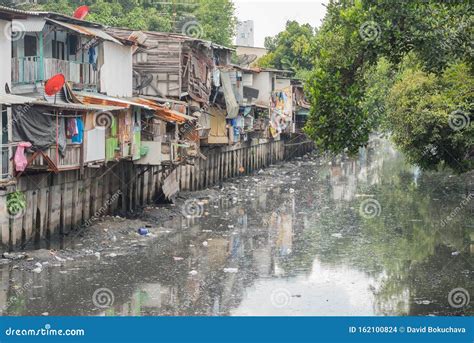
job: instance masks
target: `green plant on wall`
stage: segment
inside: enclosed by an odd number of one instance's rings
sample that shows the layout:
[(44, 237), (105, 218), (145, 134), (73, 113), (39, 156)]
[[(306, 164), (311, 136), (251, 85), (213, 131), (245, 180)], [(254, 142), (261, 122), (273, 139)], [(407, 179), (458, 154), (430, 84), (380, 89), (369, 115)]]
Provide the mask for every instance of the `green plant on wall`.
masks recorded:
[(7, 210), (10, 215), (15, 216), (19, 215), (20, 214), (25, 210), (27, 205), (26, 198), (23, 192), (17, 191), (7, 195)]

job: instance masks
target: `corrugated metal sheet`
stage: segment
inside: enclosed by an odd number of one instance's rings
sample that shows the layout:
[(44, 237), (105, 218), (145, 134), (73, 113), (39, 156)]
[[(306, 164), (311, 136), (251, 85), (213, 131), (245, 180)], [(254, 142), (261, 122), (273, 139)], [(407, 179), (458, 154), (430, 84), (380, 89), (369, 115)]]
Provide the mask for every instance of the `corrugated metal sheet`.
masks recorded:
[(87, 104), (101, 105), (110, 106), (117, 106), (125, 108), (130, 108), (130, 106), (135, 106), (143, 108), (149, 110), (153, 110), (153, 107), (127, 99), (121, 98), (117, 98), (104, 95), (99, 93), (83, 92), (74, 92), (74, 94), (80, 102)]
[(122, 43), (107, 33), (97, 28), (80, 26), (80, 25), (73, 24), (47, 18), (47, 21), (57, 25), (73, 31), (83, 35), (95, 37), (122, 45)]
[(113, 106), (102, 105), (92, 104), (94, 105), (88, 104), (67, 103), (61, 102), (53, 103), (42, 100), (36, 100), (30, 104), (41, 106), (57, 108), (65, 110), (86, 111), (106, 111), (123, 110), (127, 107)]
[(21, 96), (10, 94), (0, 94), (0, 104), (9, 105), (15, 105), (32, 103), (33, 102), (37, 100), (34, 98)]
[(151, 107), (155, 112), (156, 116), (165, 121), (172, 122), (184, 123), (187, 121), (192, 121), (197, 119), (197, 118), (189, 116), (167, 108), (151, 100), (142, 98), (134, 98), (134, 101), (147, 106)]
[(40, 17), (30, 17), (27, 19), (13, 19), (12, 22), (12, 31), (15, 32), (41, 32), (43, 29), (46, 23), (45, 19), (44, 19)]

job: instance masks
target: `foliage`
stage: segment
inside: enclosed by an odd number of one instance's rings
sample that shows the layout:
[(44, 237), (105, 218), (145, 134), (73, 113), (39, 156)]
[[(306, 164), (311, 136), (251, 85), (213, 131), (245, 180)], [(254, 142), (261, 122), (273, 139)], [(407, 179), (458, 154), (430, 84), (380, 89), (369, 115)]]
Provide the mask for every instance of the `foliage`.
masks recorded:
[(90, 13), (86, 19), (95, 22), (110, 26), (129, 28), (135, 30), (149, 30), (167, 32), (177, 32), (182, 33), (182, 26), (188, 21), (195, 21), (197, 27), (193, 34), (200, 38), (211, 40), (216, 43), (224, 45), (231, 45), (236, 25), (236, 21), (234, 13), (235, 9), (231, 0), (202, 0), (194, 3), (190, 1), (185, 2), (179, 1), (165, 1), (159, 2), (136, 0), (48, 0), (40, 1), (37, 9), (46, 10), (64, 14), (71, 15), (78, 6), (86, 4), (90, 7)]
[[(384, 103), (399, 69), (406, 56), (411, 56), (419, 65), (420, 72), (426, 72), (436, 85), (433, 90), (451, 93), (455, 91), (443, 81), (446, 76), (445, 71), (455, 64), (463, 64), (464, 79), (473, 71), (473, 44), (470, 38), (473, 34), (473, 8), (469, 2), (406, 2), (401, 7), (399, 2), (384, 0), (331, 0), (327, 6), (327, 13), (322, 26), (316, 35), (314, 66), (307, 83), (307, 92), (312, 108), (305, 131), (314, 139), (319, 147), (334, 153), (348, 152), (355, 155), (359, 147), (366, 145), (371, 131), (377, 128), (387, 107)], [(454, 153), (450, 158), (448, 152), (428, 161), (418, 153), (411, 154), (411, 161), (425, 168), (433, 168), (442, 163), (461, 171), (466, 170), (466, 155), (472, 147), (472, 141), (464, 139), (469, 132), (447, 131), (445, 135), (438, 136), (434, 130), (426, 134), (418, 130), (410, 130), (410, 139), (421, 147), (433, 143), (440, 147), (447, 143), (442, 139), (448, 139), (449, 153)], [(400, 137), (407, 138), (406, 129), (402, 125), (388, 126), (404, 152), (412, 148), (412, 144), (402, 144)], [(437, 102), (429, 104), (420, 97), (412, 97), (413, 102), (405, 110), (416, 109), (411, 115), (415, 117), (417, 109), (441, 106)], [(428, 114), (417, 118), (421, 127), (430, 127), (433, 120)], [(397, 99), (393, 98), (391, 106), (402, 106)], [(443, 111), (444, 120), (448, 117), (446, 107)], [(452, 99), (448, 93), (438, 97)], [(430, 95), (429, 100), (436, 101), (436, 97)], [(462, 166), (454, 162), (453, 158), (459, 162)], [(435, 81), (440, 76), (440, 83)]]
[(235, 15), (234, 16), (235, 8), (233, 2), (229, 0), (200, 0), (199, 4), (194, 13), (195, 16), (202, 28), (203, 38), (225, 46), (230, 46), (232, 43), (232, 39), (235, 34), (235, 30), (237, 22)]
[(450, 65), (441, 76), (425, 72), (419, 69), (406, 69), (390, 91), (387, 101), (387, 120), (393, 134), (393, 139), (410, 160), (424, 169), (433, 169), (439, 165), (444, 164), (459, 172), (464, 172), (473, 167), (473, 162), (468, 158), (474, 145), (474, 126), (469, 123), (474, 121), (472, 104), (473, 100), (474, 78), (465, 63)]
[(267, 37), (265, 40), (265, 46), (269, 53), (258, 60), (258, 65), (262, 67), (269, 67), (286, 70), (292, 70), (296, 72), (309, 70), (313, 67), (315, 29), (308, 24), (301, 25), (295, 21), (287, 21), (285, 30), (273, 37)]
[(9, 214), (14, 216), (20, 213), (26, 208), (27, 204), (25, 195), (21, 192), (19, 191), (15, 191), (17, 192), (9, 193), (7, 196), (7, 210)]

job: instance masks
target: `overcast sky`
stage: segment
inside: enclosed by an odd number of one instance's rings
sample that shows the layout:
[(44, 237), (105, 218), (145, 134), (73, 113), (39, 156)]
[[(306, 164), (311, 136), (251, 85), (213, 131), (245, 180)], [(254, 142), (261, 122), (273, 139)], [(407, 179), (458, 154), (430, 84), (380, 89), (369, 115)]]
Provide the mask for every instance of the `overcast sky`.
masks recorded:
[(265, 36), (273, 36), (284, 30), (287, 20), (295, 20), (301, 23), (308, 23), (313, 26), (320, 26), (323, 17), (325, 13), (325, 8), (322, 4), (327, 2), (327, 0), (298, 0), (294, 1), (288, 0), (234, 0), (237, 12), (237, 16), (240, 21), (249, 20), (253, 20), (255, 29), (255, 46), (263, 47)]

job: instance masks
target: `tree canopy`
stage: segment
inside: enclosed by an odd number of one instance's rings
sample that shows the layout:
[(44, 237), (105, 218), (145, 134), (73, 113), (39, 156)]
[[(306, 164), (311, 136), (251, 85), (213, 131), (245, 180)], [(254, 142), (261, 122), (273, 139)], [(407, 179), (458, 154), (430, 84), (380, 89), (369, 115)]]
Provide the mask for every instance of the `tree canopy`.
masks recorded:
[[(109, 26), (122, 27), (137, 30), (146, 30), (183, 33), (198, 38), (206, 39), (222, 45), (231, 45), (235, 33), (236, 21), (234, 4), (231, 0), (175, 0), (161, 1), (125, 0), (39, 0), (38, 4), (28, 5), (22, 4), (23, 7), (35, 9), (53, 11), (71, 16), (77, 6), (86, 5), (90, 6), (90, 13), (86, 19)], [(12, 6), (12, 0), (0, 0), (1, 3)]]
[[(359, 148), (367, 144), (371, 131), (383, 129), (390, 133), (401, 150), (409, 156), (413, 162), (426, 169), (431, 169), (446, 165), (461, 173), (474, 167), (472, 156), (474, 149), (472, 140), (473, 102), (473, 88), (461, 87), (461, 84), (472, 85), (474, 65), (472, 36), (473, 32), (473, 6), (468, 2), (436, 2), (418, 1), (402, 2), (383, 0), (331, 0), (327, 6), (327, 13), (310, 46), (312, 51), (307, 55), (314, 55), (306, 85), (307, 94), (312, 107), (306, 131), (322, 150), (338, 153), (345, 152), (355, 154)], [(432, 146), (438, 147), (436, 157), (417, 152), (416, 147)], [(415, 67), (406, 69), (408, 55)], [(266, 58), (278, 61), (270, 55), (279, 48), (274, 48)], [(307, 63), (301, 63), (299, 68), (307, 68)], [(461, 123), (453, 129), (453, 122)], [(278, 46), (278, 40), (269, 39)], [(432, 128), (435, 121), (438, 128)]]
[(265, 48), (270, 52), (258, 61), (258, 65), (262, 67), (270, 67), (285, 70), (291, 70), (300, 75), (304, 75), (312, 68), (314, 56), (314, 45), (315, 29), (308, 24), (301, 25), (295, 21), (288, 21), (286, 24), (286, 29), (274, 37), (267, 37), (265, 40)]

